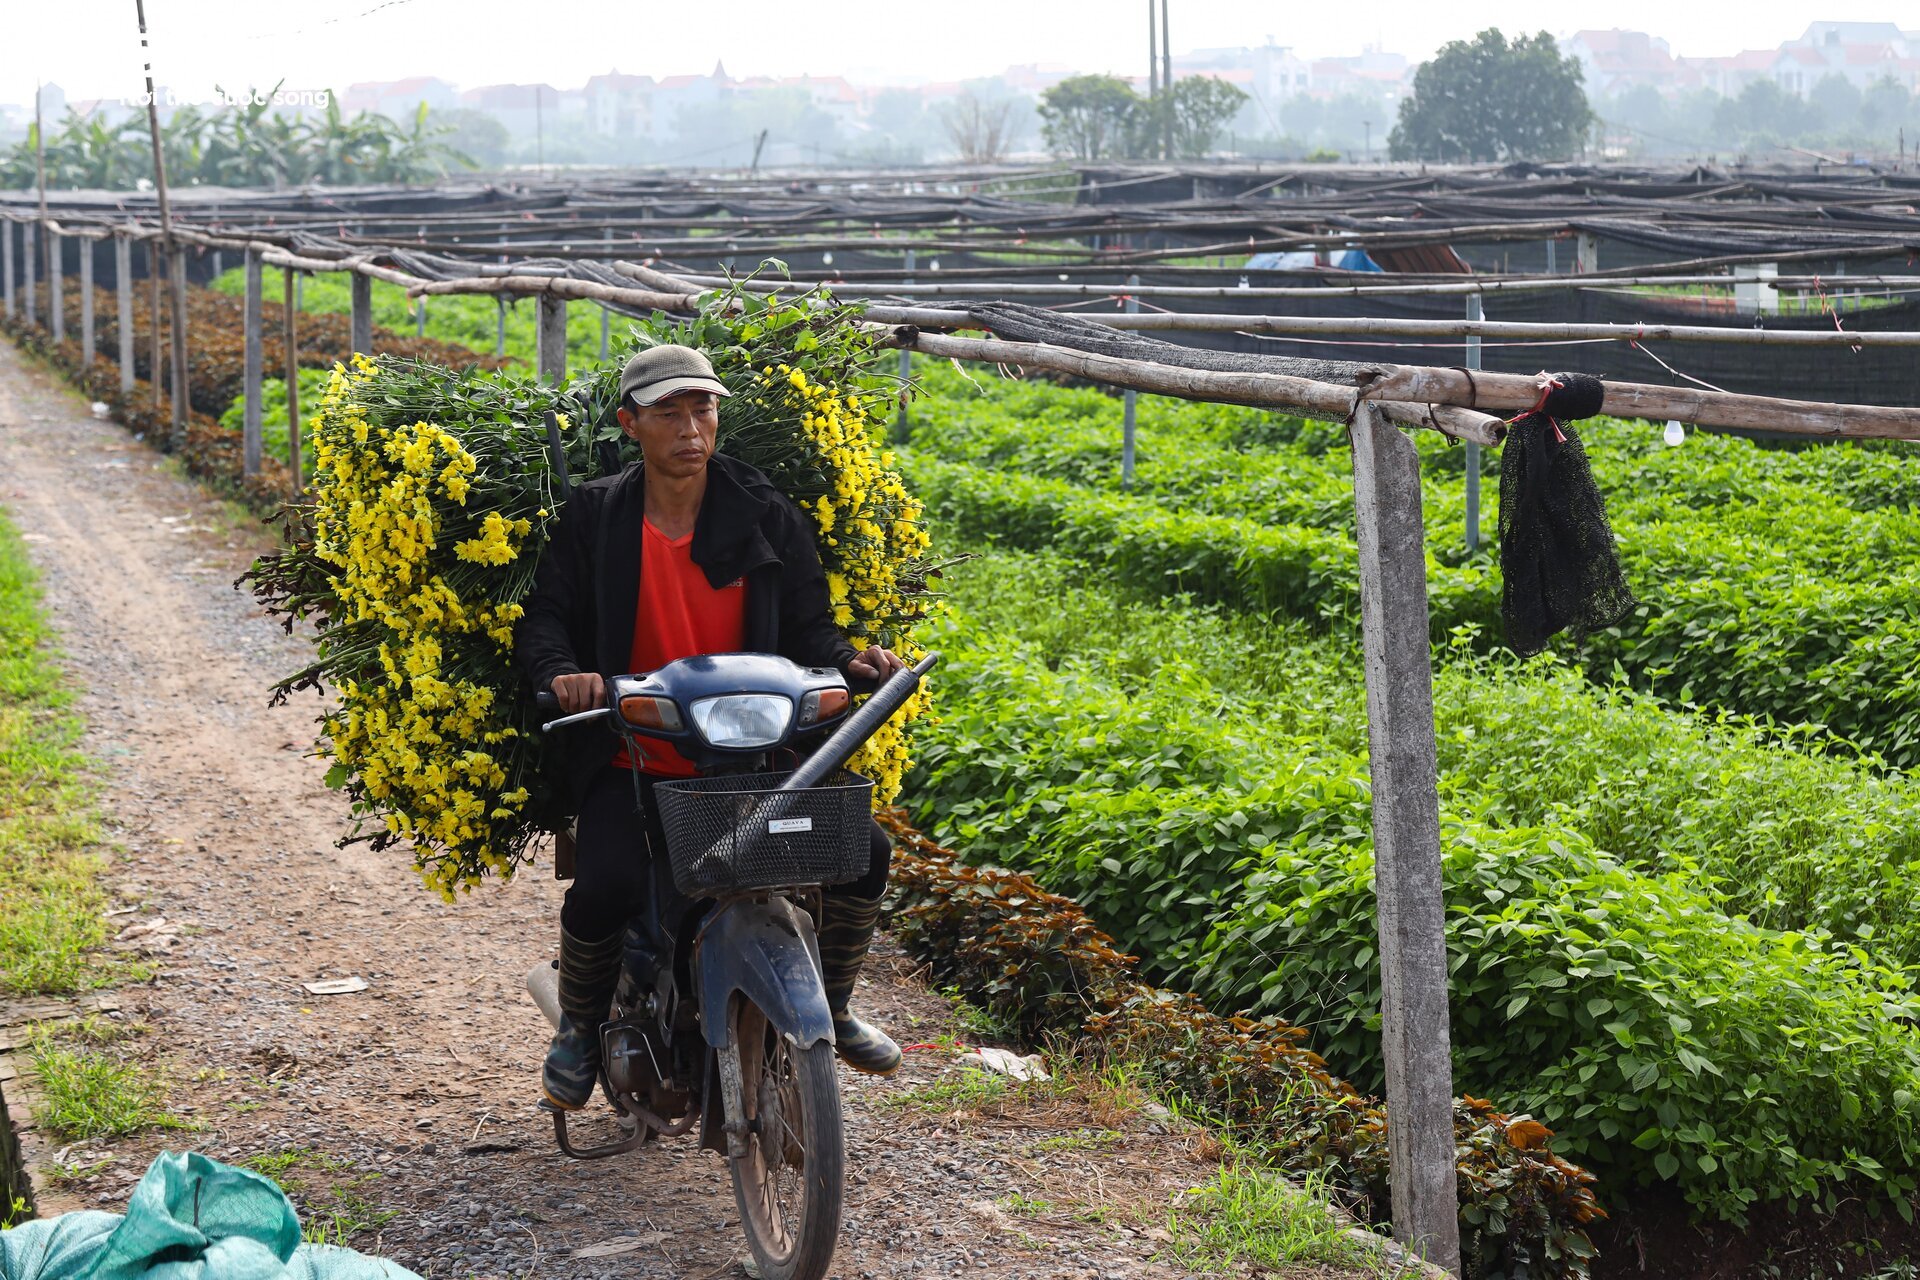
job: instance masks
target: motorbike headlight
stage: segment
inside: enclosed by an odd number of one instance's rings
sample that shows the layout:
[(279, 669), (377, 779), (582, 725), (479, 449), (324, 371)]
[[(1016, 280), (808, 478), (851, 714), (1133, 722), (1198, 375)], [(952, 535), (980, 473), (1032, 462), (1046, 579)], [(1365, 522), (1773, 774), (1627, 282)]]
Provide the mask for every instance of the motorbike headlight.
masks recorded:
[(785, 696), (758, 694), (734, 694), (713, 697), (694, 702), (690, 710), (696, 727), (707, 743), (718, 748), (752, 749), (774, 746), (785, 739), (794, 713), (794, 704)]

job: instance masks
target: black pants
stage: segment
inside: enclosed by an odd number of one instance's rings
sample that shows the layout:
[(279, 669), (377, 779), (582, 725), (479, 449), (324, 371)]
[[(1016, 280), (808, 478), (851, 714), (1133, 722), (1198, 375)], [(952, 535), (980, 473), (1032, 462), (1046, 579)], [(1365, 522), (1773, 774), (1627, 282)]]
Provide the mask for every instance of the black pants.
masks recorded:
[[(609, 765), (594, 779), (582, 802), (576, 827), (575, 877), (565, 895), (560, 919), (567, 932), (585, 942), (603, 941), (619, 931), (643, 904), (649, 889), (649, 848), (665, 851), (664, 833), (651, 798), (653, 777), (641, 774), (642, 808), (636, 811), (632, 772)], [(824, 888), (827, 896), (875, 899), (885, 892), (893, 847), (878, 823), (870, 823), (870, 867), (860, 880)]]

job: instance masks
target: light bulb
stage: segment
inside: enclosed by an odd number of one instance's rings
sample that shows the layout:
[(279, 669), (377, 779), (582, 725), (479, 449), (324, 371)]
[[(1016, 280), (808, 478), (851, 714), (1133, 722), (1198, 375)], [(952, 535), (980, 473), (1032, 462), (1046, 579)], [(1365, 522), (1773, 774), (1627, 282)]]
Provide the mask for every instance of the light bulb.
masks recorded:
[(822, 259), (824, 265), (831, 265), (833, 262), (833, 256), (831, 252), (823, 252)]
[(930, 271), (936, 272), (940, 270), (940, 265), (939, 260), (936, 258), (930, 262), (929, 267)]
[(1678, 446), (1684, 443), (1685, 437), (1685, 432), (1680, 420), (1674, 419), (1667, 422), (1664, 432), (1664, 441), (1667, 446)]

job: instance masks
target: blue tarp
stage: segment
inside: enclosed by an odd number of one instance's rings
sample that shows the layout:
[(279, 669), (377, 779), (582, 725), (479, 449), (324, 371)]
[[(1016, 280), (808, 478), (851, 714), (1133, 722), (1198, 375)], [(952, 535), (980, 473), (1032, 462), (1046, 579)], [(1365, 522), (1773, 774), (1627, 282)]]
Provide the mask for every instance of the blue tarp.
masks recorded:
[(153, 1161), (132, 1194), (126, 1215), (82, 1210), (0, 1231), (0, 1280), (422, 1280), (404, 1267), (337, 1246), (303, 1244), (297, 1213), (280, 1188), (266, 1177), (192, 1153), (163, 1153)]
[(1251, 269), (1278, 270), (1304, 270), (1323, 265), (1336, 269), (1379, 273), (1383, 270), (1364, 250), (1347, 249), (1328, 253), (1324, 265), (1317, 256), (1313, 251), (1266, 252), (1252, 255), (1243, 266)]

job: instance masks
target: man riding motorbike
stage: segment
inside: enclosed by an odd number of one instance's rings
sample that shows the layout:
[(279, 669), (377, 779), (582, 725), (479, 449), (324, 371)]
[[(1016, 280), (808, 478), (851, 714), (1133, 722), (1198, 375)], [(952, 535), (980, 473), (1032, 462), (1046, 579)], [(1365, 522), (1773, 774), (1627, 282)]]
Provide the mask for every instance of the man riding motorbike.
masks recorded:
[[(574, 489), (543, 552), (515, 634), (516, 658), (534, 690), (550, 690), (568, 715), (604, 705), (608, 677), (653, 670), (679, 658), (722, 652), (772, 652), (804, 665), (836, 667), (855, 688), (869, 687), (904, 667), (901, 658), (879, 645), (859, 653), (835, 627), (810, 520), (757, 469), (715, 451), (719, 398), (730, 394), (702, 351), (665, 344), (636, 353), (623, 370), (617, 416), (622, 431), (639, 445), (643, 461)], [(558, 988), (562, 1018), (543, 1067), (543, 1091), (551, 1105), (573, 1111), (590, 1100), (599, 1070), (600, 1036), (621, 967), (625, 926), (647, 892), (646, 849), (664, 857), (665, 839), (651, 796), (654, 780), (693, 775), (693, 766), (668, 743), (636, 741), (639, 761), (597, 724), (570, 728), (562, 744), (576, 823), (575, 875), (562, 904)], [(839, 1057), (856, 1070), (885, 1075), (900, 1064), (900, 1051), (890, 1037), (848, 1012), (849, 999), (875, 929), (890, 866), (891, 842), (872, 824), (870, 867), (859, 881), (827, 887), (817, 939)], [(636, 806), (634, 771), (645, 802)]]

